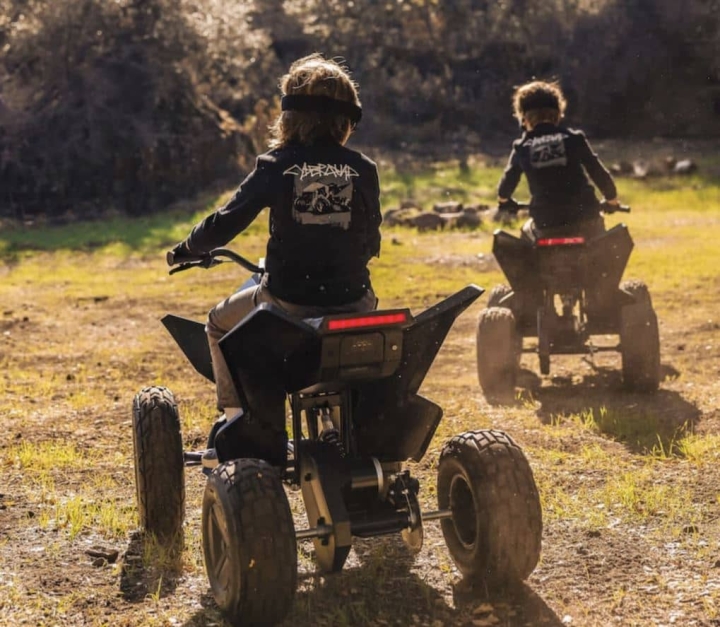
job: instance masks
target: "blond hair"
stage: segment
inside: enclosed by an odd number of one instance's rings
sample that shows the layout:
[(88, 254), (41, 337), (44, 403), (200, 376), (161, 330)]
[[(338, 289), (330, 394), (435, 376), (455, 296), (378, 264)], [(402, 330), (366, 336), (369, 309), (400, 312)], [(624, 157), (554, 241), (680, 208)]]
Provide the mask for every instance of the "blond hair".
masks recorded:
[[(280, 88), (283, 96), (302, 95), (324, 96), (337, 100), (345, 101), (360, 106), (357, 86), (350, 77), (348, 69), (336, 61), (326, 59), (318, 52), (295, 61), (280, 81)], [(270, 148), (283, 147), (293, 140), (306, 145), (322, 137), (330, 137), (339, 143), (344, 142), (353, 126), (348, 116), (340, 113), (325, 113), (317, 111), (301, 111), (290, 110), (281, 112), (270, 128), (271, 137)]]
[(543, 122), (558, 123), (563, 116), (566, 108), (567, 102), (560, 86), (557, 82), (533, 81), (516, 88), (512, 98), (514, 116), (522, 123), (526, 123), (531, 127)]

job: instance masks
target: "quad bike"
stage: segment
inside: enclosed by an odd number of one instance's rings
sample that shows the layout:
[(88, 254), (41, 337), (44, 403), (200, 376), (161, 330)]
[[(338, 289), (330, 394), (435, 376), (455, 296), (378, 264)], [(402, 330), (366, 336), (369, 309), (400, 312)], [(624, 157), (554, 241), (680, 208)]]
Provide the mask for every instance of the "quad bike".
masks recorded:
[[(207, 573), (216, 603), (235, 625), (265, 625), (280, 622), (290, 609), (297, 586), (297, 541), (312, 540), (318, 569), (326, 573), (342, 570), (355, 536), (364, 538), (398, 533), (413, 552), (422, 548), (424, 524), (439, 520), (451, 556), (463, 575), (496, 585), (522, 581), (530, 575), (539, 560), (542, 526), (539, 496), (528, 460), (509, 435), (497, 430), (470, 431), (452, 438), (442, 447), (437, 470), (437, 511), (421, 511), (418, 497), (420, 483), (403, 464), (408, 460), (419, 461), (424, 455), (443, 415), (440, 407), (416, 393), (456, 317), (481, 295), (482, 289), (471, 285), (418, 315), (398, 309), (298, 320), (271, 304), (261, 304), (219, 341), (233, 375), (245, 411), (210, 433), (209, 447), (214, 447), (220, 464), (208, 474), (202, 506), (202, 542)], [(184, 510), (184, 466), (199, 464), (201, 452), (183, 451), (178, 408), (169, 389), (149, 386), (135, 396), (133, 416), (137, 489), (141, 523), (146, 531), (168, 540), (182, 533)], [(198, 372), (212, 380), (211, 362), (203, 324), (168, 314), (162, 322)], [(215, 249), (207, 258), (182, 263), (170, 273), (198, 266), (209, 267), (227, 258), (256, 273), (255, 282), (262, 270), (228, 249)], [(300, 487), (308, 520), (306, 529), (296, 529), (283, 484)], [(288, 399), (292, 439), (269, 428), (265, 413), (279, 404), (283, 414)]]
[[(637, 280), (620, 282), (634, 244), (625, 224), (619, 224), (608, 230), (591, 236), (578, 235), (577, 230), (568, 227), (538, 231), (523, 226), (523, 239), (500, 230), (494, 232), (493, 252), (510, 285), (498, 285), (491, 291), (487, 306), (479, 315), (477, 333), (477, 361), (479, 381), (485, 395), (491, 402), (507, 402), (512, 400), (522, 352), (538, 354), (541, 375), (550, 373), (550, 356), (554, 354), (584, 354), (591, 359), (596, 352), (617, 350), (621, 353), (623, 382), (629, 390), (649, 392), (657, 390), (660, 377), (660, 351), (657, 319), (646, 284)], [(592, 335), (619, 335), (619, 345), (594, 345)], [(615, 207), (602, 203), (604, 214), (619, 210), (629, 212), (629, 207)], [(522, 340), (527, 337), (537, 337), (536, 345), (525, 347)]]

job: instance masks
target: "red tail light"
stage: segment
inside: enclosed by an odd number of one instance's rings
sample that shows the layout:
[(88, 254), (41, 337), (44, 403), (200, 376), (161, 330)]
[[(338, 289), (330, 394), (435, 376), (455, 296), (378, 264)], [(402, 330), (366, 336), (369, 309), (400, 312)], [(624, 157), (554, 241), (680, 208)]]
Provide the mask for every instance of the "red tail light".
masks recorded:
[(585, 237), (569, 237), (567, 238), (549, 238), (541, 239), (537, 240), (537, 245), (540, 246), (573, 245), (585, 244)]
[(398, 312), (394, 313), (373, 315), (367, 315), (360, 317), (333, 319), (329, 320), (327, 328), (332, 331), (362, 328), (366, 327), (385, 326), (399, 324), (407, 322), (407, 312)]

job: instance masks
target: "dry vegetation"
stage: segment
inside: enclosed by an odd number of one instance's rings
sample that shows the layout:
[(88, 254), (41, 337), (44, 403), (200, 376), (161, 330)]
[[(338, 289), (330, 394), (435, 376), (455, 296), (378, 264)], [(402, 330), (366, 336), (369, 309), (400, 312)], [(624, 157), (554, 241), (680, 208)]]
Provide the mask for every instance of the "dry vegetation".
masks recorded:
[[(660, 318), (664, 381), (654, 397), (626, 394), (620, 386), (619, 357), (608, 353), (591, 366), (574, 356), (554, 361), (552, 377), (538, 378), (536, 363), (526, 355), (517, 404), (502, 408), (486, 405), (475, 376), (474, 327), (484, 297), (457, 321), (421, 391), (444, 407), (446, 415), (428, 454), (416, 469), (423, 479), (421, 495), (427, 508), (434, 508), (435, 465), (443, 440), (466, 429), (489, 427), (504, 429), (526, 450), (541, 490), (545, 521), (542, 561), (521, 592), (489, 596), (465, 586), (448, 557), (438, 527), (428, 525), (425, 549), (412, 560), (396, 538), (359, 542), (344, 573), (331, 577), (315, 576), (310, 544), (301, 543), (301, 586), (288, 625), (449, 625), (710, 626), (720, 624), (720, 410), (720, 320), (718, 316), (717, 232), (720, 188), (708, 178), (619, 183), (634, 212), (625, 218), (637, 243), (627, 275), (647, 280)], [(168, 217), (174, 224), (146, 223), (144, 238), (129, 223), (113, 222), (66, 251), (70, 229), (92, 233), (92, 225), (0, 235), (0, 300), (0, 470), (0, 625), (224, 625), (209, 594), (200, 551), (199, 526), (203, 476), (188, 468), (186, 546), (179, 561), (138, 540), (133, 476), (130, 411), (133, 394), (145, 385), (164, 384), (174, 390), (179, 401), (186, 446), (201, 446), (213, 417), (213, 389), (186, 364), (158, 321), (166, 311), (201, 320), (208, 308), (244, 278), (231, 266), (168, 277), (161, 253), (196, 218), (182, 208)], [(383, 256), (374, 266), (375, 285), (384, 306), (409, 305), (415, 312), (471, 282), (491, 288), (501, 277), (476, 255), (490, 251), (490, 227), (474, 232), (419, 234), (409, 230), (386, 231)], [(431, 198), (444, 188), (480, 189), (497, 176), (497, 169), (481, 170), (463, 181), (449, 165), (413, 176), (387, 171), (388, 204), (412, 186), (415, 193)], [(252, 257), (262, 254), (265, 228), (260, 223), (233, 246)], [(95, 547), (119, 552), (115, 563), (86, 552)], [(292, 494), (298, 526), (305, 527), (296, 493)], [(707, 160), (700, 172), (716, 166)]]
[(441, 150), (485, 151), (487, 139), (515, 131), (509, 105), (513, 87), (533, 77), (561, 79), (569, 97), (568, 123), (581, 125), (595, 136), (651, 137), (655, 135), (704, 137), (720, 135), (720, 15), (717, 0), (523, 0), (444, 2), (433, 0), (378, 0), (351, 3), (340, 0), (142, 0), (0, 0), (0, 217), (31, 218), (37, 214), (89, 216), (111, 207), (142, 216), (222, 178), (229, 181), (252, 165), (254, 154), (265, 146), (267, 124), (277, 110), (277, 80), (295, 59), (314, 51), (345, 59), (359, 84), (366, 113), (358, 130), (361, 140), (383, 148), (435, 155)]

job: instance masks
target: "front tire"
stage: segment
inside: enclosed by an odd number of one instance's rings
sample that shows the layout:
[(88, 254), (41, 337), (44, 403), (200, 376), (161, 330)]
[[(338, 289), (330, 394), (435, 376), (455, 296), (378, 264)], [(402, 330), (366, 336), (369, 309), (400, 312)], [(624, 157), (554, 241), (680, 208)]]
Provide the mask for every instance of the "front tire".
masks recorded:
[(493, 430), (478, 430), (453, 437), (443, 448), (439, 459), (437, 492), (439, 510), (450, 509), (453, 513), (452, 519), (441, 520), (442, 531), (452, 559), (464, 576), (495, 586), (517, 583), (527, 578), (535, 568), (540, 557), (542, 529), (542, 515), (539, 496), (530, 466), (521, 449), (504, 432)]
[(182, 539), (185, 499), (184, 462), (180, 424), (177, 406), (171, 391), (163, 387), (148, 387), (140, 391), (135, 397), (133, 404), (133, 441), (137, 498), (141, 527), (162, 542), (172, 544)]
[(621, 312), (620, 341), (623, 381), (628, 390), (642, 392), (654, 392), (658, 389), (660, 380), (660, 348), (658, 322), (647, 286), (641, 281), (628, 281), (621, 284), (621, 289), (635, 297), (635, 303), (623, 307)]
[(496, 307), (502, 307), (508, 305), (503, 305), (501, 301), (512, 293), (512, 288), (506, 284), (497, 284), (491, 291), (488, 298), (487, 308)]
[(202, 505), (202, 542), (206, 569), (215, 601), (233, 625), (271, 625), (281, 622), (290, 610), (297, 587), (297, 549), (293, 520), (281, 479), (276, 469), (265, 461), (254, 459), (241, 459), (219, 465), (208, 478)]
[(504, 307), (492, 307), (481, 311), (478, 320), (476, 340), (478, 380), (486, 398), (490, 403), (504, 404), (512, 402), (519, 368), (519, 349), (522, 341), (517, 332), (515, 318), (511, 310)]

